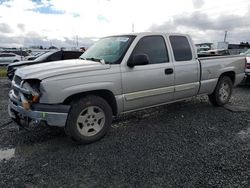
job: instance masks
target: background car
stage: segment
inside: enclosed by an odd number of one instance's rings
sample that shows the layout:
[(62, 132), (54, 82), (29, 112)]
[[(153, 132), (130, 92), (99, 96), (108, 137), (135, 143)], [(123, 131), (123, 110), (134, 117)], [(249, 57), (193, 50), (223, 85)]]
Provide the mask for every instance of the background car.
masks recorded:
[(18, 62), (22, 60), (21, 56), (13, 53), (0, 53), (0, 64), (3, 65), (7, 65), (14, 62)]
[(29, 61), (34, 60), (40, 56), (48, 52), (50, 52), (50, 50), (43, 50), (35, 51), (37, 50), (33, 51), (30, 51), (30, 55), (25, 57), (26, 61)]
[(14, 49), (10, 49), (2, 51), (4, 53), (11, 53), (21, 56), (21, 61), (25, 61), (29, 59), (27, 58), (31, 55), (26, 51), (24, 50)]
[(20, 56), (25, 57), (30, 55), (27, 51), (15, 49), (11, 50), (10, 48), (9, 50), (5, 50), (2, 52), (7, 53), (13, 53)]
[(31, 61), (24, 61), (10, 64), (9, 66), (8, 64), (7, 75), (10, 80), (12, 80), (15, 72), (17, 68), (18, 68), (35, 64), (48, 62), (61, 60), (74, 59), (78, 59), (83, 53), (84, 52), (76, 51), (67, 51), (58, 50), (54, 51), (51, 51), (44, 54), (38, 57), (35, 60)]
[(213, 49), (215, 50), (201, 51), (198, 53), (198, 57), (204, 57), (217, 56), (221, 56), (230, 55), (229, 51), (225, 49)]
[(248, 50), (243, 54), (246, 56), (246, 69), (245, 69), (247, 80), (248, 82), (250, 79), (250, 49)]

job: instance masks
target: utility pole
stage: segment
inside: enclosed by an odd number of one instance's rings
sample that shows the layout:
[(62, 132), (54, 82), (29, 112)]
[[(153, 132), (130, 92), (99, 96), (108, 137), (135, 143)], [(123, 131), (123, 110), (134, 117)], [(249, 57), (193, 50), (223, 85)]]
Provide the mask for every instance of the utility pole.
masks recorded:
[(224, 42), (226, 42), (227, 34), (228, 31), (225, 31), (224, 40)]

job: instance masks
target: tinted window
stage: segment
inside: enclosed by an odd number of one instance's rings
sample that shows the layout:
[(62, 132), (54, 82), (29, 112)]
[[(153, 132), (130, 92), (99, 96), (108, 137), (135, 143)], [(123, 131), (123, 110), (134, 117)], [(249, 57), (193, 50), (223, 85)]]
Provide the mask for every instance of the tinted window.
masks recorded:
[(56, 52), (49, 56), (48, 59), (50, 61), (55, 61), (63, 59), (62, 58), (62, 51), (57, 51), (59, 52)]
[(170, 40), (172, 47), (174, 55), (175, 60), (178, 61), (187, 61), (192, 59), (192, 53), (191, 48), (187, 39), (185, 36), (170, 36)]
[(140, 39), (140, 40), (137, 44), (132, 54), (132, 56), (139, 54), (147, 54), (149, 58), (149, 63), (152, 64), (168, 62), (169, 60), (167, 50), (164, 39), (162, 36), (147, 36)]
[(16, 55), (10, 54), (0, 54), (0, 57), (14, 57)]
[(8, 53), (13, 53), (17, 55), (24, 56), (28, 56), (29, 54), (25, 51), (21, 51), (17, 50), (11, 51), (7, 50), (9, 51), (4, 51)]
[(71, 59), (78, 59), (83, 53), (84, 52), (70, 51), (64, 51), (63, 54), (63, 58), (64, 60)]

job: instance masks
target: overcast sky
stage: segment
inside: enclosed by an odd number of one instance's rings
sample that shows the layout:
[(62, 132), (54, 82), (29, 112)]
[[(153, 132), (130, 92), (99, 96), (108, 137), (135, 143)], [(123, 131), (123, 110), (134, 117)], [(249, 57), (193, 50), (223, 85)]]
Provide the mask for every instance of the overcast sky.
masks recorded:
[(205, 42), (214, 42), (223, 41), (225, 29), (228, 31), (228, 35), (227, 40), (232, 43), (236, 43), (250, 41), (250, 0), (148, 0), (50, 0), (0, 0), (0, 46), (5, 47), (15, 47), (37, 45), (49, 46), (50, 44), (58, 46), (76, 46), (76, 36), (78, 36), (79, 46), (87, 46), (100, 37), (116, 34), (129, 33), (132, 31), (132, 25), (133, 23), (135, 32), (152, 31), (174, 32), (187, 33), (191, 35), (196, 43)]

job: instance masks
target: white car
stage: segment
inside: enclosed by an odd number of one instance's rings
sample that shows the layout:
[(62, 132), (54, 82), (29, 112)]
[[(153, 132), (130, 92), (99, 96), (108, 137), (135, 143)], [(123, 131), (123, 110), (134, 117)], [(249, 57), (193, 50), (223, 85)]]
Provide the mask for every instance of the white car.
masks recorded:
[(250, 49), (248, 50), (243, 54), (246, 56), (246, 70), (245, 70), (247, 78), (249, 79), (250, 77)]
[(17, 62), (22, 60), (22, 57), (16, 54), (12, 53), (0, 53), (0, 64), (3, 65), (7, 65), (11, 63)]

